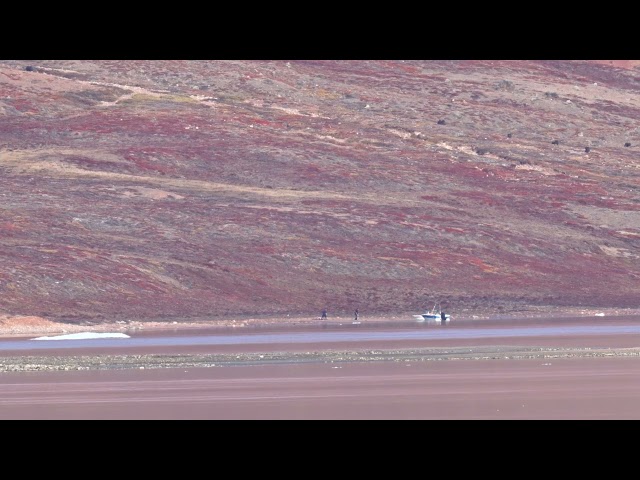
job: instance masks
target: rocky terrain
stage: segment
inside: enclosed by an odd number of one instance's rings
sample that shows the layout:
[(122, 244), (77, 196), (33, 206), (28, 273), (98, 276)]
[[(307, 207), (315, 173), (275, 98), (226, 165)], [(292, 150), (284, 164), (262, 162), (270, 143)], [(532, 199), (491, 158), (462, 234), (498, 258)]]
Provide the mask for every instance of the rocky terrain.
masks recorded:
[(640, 185), (640, 61), (97, 61), (0, 60), (0, 315), (69, 323), (210, 321), (221, 318), (315, 316), (326, 306), (331, 314), (349, 315), (357, 307), (363, 316), (419, 311), (439, 301), (454, 317), (487, 312), (515, 313), (547, 309), (634, 309), (639, 307)]
[(352, 350), (314, 351), (302, 353), (291, 352), (186, 354), (76, 355), (20, 356), (0, 357), (0, 373), (11, 372), (45, 371), (150, 369), (165, 368), (209, 368), (213, 367), (324, 363), (336, 364), (356, 362), (422, 362), (456, 360), (517, 360), (528, 359), (547, 360), (616, 357), (628, 358), (640, 356), (640, 348), (573, 348), (539, 347), (476, 346), (472, 347), (397, 349), (372, 350), (368, 349)]

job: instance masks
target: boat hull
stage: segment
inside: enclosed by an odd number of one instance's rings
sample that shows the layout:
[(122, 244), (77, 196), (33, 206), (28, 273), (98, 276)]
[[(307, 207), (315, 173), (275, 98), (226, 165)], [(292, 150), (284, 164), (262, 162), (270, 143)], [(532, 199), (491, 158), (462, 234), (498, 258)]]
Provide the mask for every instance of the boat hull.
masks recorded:
[[(442, 320), (440, 314), (424, 313), (426, 314), (414, 315), (414, 317), (418, 322), (435, 323), (441, 324)], [(450, 315), (445, 314), (445, 323), (450, 323)]]

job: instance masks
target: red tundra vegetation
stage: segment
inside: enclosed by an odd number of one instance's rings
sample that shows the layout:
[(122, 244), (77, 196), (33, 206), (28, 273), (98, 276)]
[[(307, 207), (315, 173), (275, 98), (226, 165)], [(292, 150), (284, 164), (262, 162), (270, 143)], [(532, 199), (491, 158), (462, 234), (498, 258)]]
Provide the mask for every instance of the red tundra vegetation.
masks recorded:
[(363, 319), (416, 313), (438, 301), (454, 316), (590, 309), (633, 310), (640, 304), (640, 178), (639, 173), (640, 61), (0, 61), (0, 313), (6, 323), (12, 318), (79, 324), (206, 322), (279, 318), (318, 318), (323, 307), (348, 318), (357, 307)]

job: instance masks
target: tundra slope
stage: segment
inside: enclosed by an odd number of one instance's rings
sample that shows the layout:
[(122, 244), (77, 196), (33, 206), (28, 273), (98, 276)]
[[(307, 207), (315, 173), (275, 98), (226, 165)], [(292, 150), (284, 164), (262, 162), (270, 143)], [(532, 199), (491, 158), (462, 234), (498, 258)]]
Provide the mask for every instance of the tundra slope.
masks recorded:
[(639, 62), (569, 61), (78, 61), (0, 61), (0, 314), (42, 317), (63, 322), (182, 321), (250, 316), (316, 316), (323, 307), (348, 314), (359, 306), (362, 315), (420, 311), (436, 300), (455, 316), (487, 312), (525, 312), (537, 309), (610, 308), (634, 309), (638, 306), (640, 219), (638, 189)]

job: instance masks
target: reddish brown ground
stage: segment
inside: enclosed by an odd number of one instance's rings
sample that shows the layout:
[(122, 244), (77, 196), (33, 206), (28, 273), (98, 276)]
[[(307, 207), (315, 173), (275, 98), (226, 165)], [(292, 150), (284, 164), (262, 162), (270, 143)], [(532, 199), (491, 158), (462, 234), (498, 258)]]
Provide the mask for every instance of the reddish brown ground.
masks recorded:
[(314, 316), (325, 306), (336, 315), (347, 316), (356, 308), (377, 315), (420, 310), (440, 301), (457, 315), (492, 309), (505, 313), (525, 312), (531, 307), (572, 308), (638, 308), (640, 218), (638, 161), (640, 104), (637, 61), (399, 61), (148, 61), (17, 60), (0, 62), (0, 314), (40, 317), (77, 323), (124, 321), (184, 322), (255, 316)]

